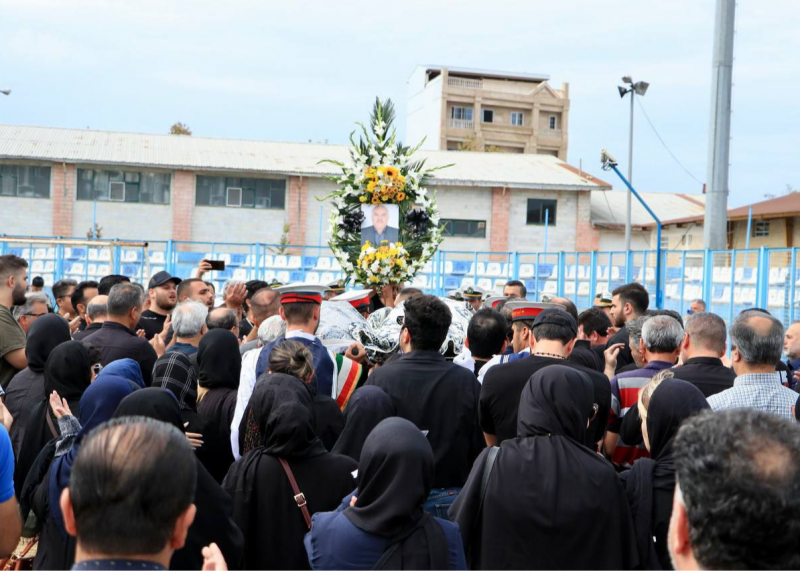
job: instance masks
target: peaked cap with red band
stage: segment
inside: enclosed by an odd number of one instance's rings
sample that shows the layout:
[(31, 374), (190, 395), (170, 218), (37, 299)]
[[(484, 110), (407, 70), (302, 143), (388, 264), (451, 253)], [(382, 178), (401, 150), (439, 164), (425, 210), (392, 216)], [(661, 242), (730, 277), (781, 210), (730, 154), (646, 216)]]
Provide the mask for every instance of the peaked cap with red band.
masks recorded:
[(361, 290), (352, 290), (330, 299), (331, 302), (338, 301), (350, 303), (357, 310), (362, 311), (369, 307), (371, 290), (359, 289)]
[(322, 295), (327, 289), (325, 285), (302, 283), (296, 283), (274, 288), (273, 289), (281, 295), (280, 304), (301, 303), (308, 303), (321, 304), (322, 300)]
[(512, 316), (512, 322), (523, 320), (533, 321), (543, 310), (550, 308), (558, 308), (562, 307), (555, 304), (523, 301), (517, 301), (513, 300), (506, 303), (505, 307), (511, 310)]

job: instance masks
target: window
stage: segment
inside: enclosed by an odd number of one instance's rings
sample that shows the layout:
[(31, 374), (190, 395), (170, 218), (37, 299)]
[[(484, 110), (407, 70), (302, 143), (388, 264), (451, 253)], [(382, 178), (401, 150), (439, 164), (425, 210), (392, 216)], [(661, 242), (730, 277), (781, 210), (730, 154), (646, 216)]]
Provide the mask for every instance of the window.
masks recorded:
[(660, 248), (663, 250), (668, 250), (669, 248), (669, 237), (667, 236), (663, 236), (661, 237), (661, 241)]
[(5, 164), (0, 166), (0, 196), (9, 196), (45, 198), (50, 198), (50, 167), (44, 167), (21, 165), (11, 165)]
[(443, 219), (443, 236), (452, 237), (485, 238), (486, 234), (486, 221), (477, 220)]
[(89, 169), (78, 169), (78, 177), (77, 199), (136, 203), (169, 204), (170, 200), (170, 191), (171, 175), (167, 173), (95, 170)]
[(555, 225), (556, 221), (557, 204), (557, 200), (541, 199), (528, 199), (527, 212), (527, 225), (544, 225), (546, 217), (549, 225)]
[(553, 130), (557, 128), (557, 120), (556, 116), (550, 116), (549, 119), (549, 128)]
[(487, 123), (493, 123), (493, 110), (489, 109), (482, 109), (482, 122)]
[(523, 124), (523, 113), (521, 112), (511, 112), (511, 125), (514, 126), (522, 126)]
[(693, 235), (689, 234), (685, 234), (687, 235), (682, 236), (680, 243), (681, 247), (687, 248), (691, 247), (693, 242)]
[(770, 221), (755, 221), (752, 232), (752, 237), (765, 237), (769, 236), (770, 225)]
[(196, 186), (196, 204), (200, 206), (224, 206), (248, 208), (283, 209), (285, 204), (286, 180), (203, 176), (198, 175)]
[(451, 118), (456, 120), (473, 121), (473, 108), (469, 107), (465, 107), (453, 106), (451, 110)]

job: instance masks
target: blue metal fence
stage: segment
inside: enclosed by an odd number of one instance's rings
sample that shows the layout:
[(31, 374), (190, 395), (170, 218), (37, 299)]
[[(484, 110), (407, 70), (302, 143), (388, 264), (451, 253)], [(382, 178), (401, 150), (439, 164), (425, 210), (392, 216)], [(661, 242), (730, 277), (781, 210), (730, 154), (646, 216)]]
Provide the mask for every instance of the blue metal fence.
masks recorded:
[[(569, 297), (580, 309), (591, 306), (595, 294), (632, 281), (642, 283), (654, 295), (658, 278), (663, 292), (663, 307), (684, 313), (692, 299), (703, 298), (710, 309), (729, 321), (743, 308), (755, 306), (765, 308), (788, 324), (800, 316), (800, 273), (797, 248), (739, 250), (673, 250), (661, 252), (661, 272), (656, 271), (658, 253), (652, 250), (577, 252), (475, 252), (439, 250), (410, 285), (438, 295), (445, 295), (448, 291), (474, 285), (499, 294), (507, 280), (520, 280), (527, 286), (529, 299), (540, 299), (543, 294)], [(259, 243), (149, 241), (146, 246), (117, 245), (113, 242), (66, 244), (57, 239), (0, 237), (0, 254), (14, 253), (29, 260), (30, 275), (43, 275), (48, 286), (61, 277), (70, 277), (78, 280), (97, 279), (109, 273), (122, 273), (145, 283), (154, 272), (164, 270), (183, 278), (189, 277), (202, 258), (225, 259), (226, 271), (209, 273), (219, 292), (226, 280), (275, 279), (282, 282), (306, 281), (325, 283), (345, 277), (327, 246), (299, 246)]]

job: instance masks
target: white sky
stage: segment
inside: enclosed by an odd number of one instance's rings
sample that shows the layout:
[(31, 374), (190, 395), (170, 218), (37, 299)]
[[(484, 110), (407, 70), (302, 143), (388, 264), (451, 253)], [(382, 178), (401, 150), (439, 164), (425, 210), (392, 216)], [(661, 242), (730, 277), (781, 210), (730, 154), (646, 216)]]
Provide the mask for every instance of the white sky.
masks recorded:
[[(390, 97), (398, 104), (398, 131), (404, 136), (406, 81), (417, 64), (429, 63), (549, 74), (554, 87), (569, 81), (571, 93), (568, 160), (622, 188), (621, 183), (599, 169), (599, 149), (608, 147), (627, 169), (628, 102), (620, 100), (616, 88), (625, 73), (652, 84), (642, 104), (671, 150), (700, 181), (706, 180), (714, 0), (541, 1), (537, 0), (450, 1), (418, 0), (384, 3), (356, 0), (274, 2), (270, 1), (148, 0), (0, 0), (0, 84), (15, 91), (0, 100), (0, 122), (6, 123), (165, 133), (175, 120), (189, 124), (196, 136), (344, 143), (356, 120), (366, 120), (374, 96)], [(787, 184), (800, 189), (800, 97), (800, 8), (794, 1), (749, 0), (738, 4), (734, 72), (730, 205), (736, 206), (761, 200), (765, 193), (783, 193)], [(668, 156), (637, 107), (634, 159), (634, 183), (638, 190), (698, 193), (701, 188)]]

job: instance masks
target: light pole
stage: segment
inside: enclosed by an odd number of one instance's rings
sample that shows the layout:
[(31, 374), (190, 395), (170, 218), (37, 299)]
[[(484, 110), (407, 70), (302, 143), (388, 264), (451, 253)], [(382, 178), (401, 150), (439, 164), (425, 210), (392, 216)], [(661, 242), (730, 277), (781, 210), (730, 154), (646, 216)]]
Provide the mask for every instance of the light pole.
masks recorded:
[[(618, 91), (622, 99), (627, 93), (631, 93), (630, 104), (629, 143), (628, 170), (628, 181), (632, 183), (633, 145), (634, 104), (635, 95), (644, 96), (649, 86), (649, 83), (642, 81), (634, 83), (630, 76), (624, 76), (621, 80), (631, 87), (618, 86)], [(631, 246), (631, 193), (629, 189), (626, 199), (626, 215), (625, 238), (625, 250), (630, 252)]]

